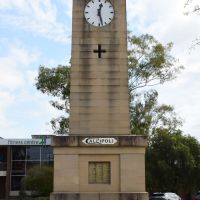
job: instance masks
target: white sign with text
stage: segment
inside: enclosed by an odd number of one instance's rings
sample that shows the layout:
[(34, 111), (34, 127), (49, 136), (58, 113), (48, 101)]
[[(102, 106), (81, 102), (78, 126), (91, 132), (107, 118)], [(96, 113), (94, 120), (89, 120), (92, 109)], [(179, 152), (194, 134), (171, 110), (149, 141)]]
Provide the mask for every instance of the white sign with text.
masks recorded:
[(83, 143), (89, 145), (110, 145), (114, 144), (118, 142), (115, 138), (86, 138), (82, 140)]
[(51, 144), (51, 140), (49, 139), (45, 139), (47, 138), (43, 137), (40, 139), (0, 139), (0, 146), (3, 145), (14, 145), (12, 146), (21, 145), (25, 145), (27, 146), (32, 145), (30, 146), (39, 145), (49, 145)]

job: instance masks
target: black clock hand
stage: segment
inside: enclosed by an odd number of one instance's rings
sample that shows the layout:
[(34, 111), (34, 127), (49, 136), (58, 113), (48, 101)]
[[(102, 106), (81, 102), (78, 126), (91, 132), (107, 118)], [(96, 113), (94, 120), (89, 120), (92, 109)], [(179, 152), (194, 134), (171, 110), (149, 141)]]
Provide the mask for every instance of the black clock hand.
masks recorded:
[(98, 17), (100, 17), (100, 21), (102, 26), (103, 26), (103, 21), (101, 15)]
[(101, 14), (101, 10), (103, 6), (102, 2), (99, 6), (99, 9), (97, 9), (98, 13), (97, 15), (101, 18), (100, 19), (101, 25), (103, 25), (103, 22)]

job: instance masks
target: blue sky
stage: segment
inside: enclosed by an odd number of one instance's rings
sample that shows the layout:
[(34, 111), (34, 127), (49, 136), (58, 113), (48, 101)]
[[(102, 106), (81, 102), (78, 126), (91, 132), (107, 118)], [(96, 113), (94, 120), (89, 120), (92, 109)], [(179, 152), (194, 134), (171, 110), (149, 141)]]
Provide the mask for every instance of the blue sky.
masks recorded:
[[(56, 117), (60, 114), (48, 104), (49, 98), (37, 91), (34, 85), (39, 66), (42, 65), (54, 67), (60, 64), (68, 64), (70, 56), (72, 0), (0, 0), (0, 104), (0, 137), (9, 138), (16, 138), (29, 137), (33, 134), (47, 134), (51, 133), (51, 128), (48, 123), (52, 117)], [(160, 41), (165, 44), (169, 42), (174, 42), (173, 54), (185, 67), (184, 71), (175, 81), (156, 88), (160, 91), (159, 103), (170, 104), (174, 106), (177, 114), (185, 120), (183, 128), (186, 134), (190, 134), (196, 137), (200, 140), (200, 94), (199, 90), (200, 86), (200, 55), (199, 57), (200, 48), (195, 48), (190, 53), (189, 49), (194, 39), (200, 36), (200, 16), (194, 14), (187, 16), (184, 15), (184, 0), (141, 0), (127, 0), (127, 7), (129, 28), (135, 35), (148, 33), (153, 35)]]

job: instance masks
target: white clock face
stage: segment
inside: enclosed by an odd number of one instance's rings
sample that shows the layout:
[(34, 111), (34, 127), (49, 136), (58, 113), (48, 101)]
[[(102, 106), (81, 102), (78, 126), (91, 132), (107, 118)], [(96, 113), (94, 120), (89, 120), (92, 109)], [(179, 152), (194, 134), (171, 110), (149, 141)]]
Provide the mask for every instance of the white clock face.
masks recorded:
[(109, 24), (112, 20), (114, 17), (114, 9), (110, 1), (106, 0), (92, 0), (86, 5), (85, 9), (84, 14), (87, 21), (89, 23), (94, 26), (99, 27), (105, 26)]

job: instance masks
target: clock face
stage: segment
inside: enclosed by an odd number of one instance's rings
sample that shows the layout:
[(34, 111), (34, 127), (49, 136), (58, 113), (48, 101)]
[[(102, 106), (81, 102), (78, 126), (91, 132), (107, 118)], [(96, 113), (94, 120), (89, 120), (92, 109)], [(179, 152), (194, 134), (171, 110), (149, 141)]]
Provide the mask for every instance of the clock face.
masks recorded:
[(87, 21), (89, 23), (94, 26), (99, 27), (105, 26), (109, 24), (112, 20), (114, 17), (114, 9), (110, 1), (106, 0), (92, 0), (86, 5), (85, 9), (84, 14)]

